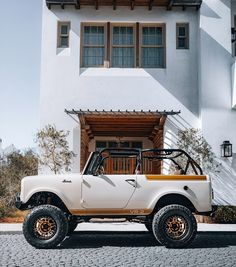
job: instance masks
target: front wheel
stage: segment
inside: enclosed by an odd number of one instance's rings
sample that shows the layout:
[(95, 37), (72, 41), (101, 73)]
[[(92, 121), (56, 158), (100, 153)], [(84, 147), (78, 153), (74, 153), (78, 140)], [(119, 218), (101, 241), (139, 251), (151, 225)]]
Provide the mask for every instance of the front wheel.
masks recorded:
[(27, 215), (23, 224), (23, 233), (28, 243), (37, 248), (51, 248), (55, 247), (62, 242), (66, 235), (68, 231), (68, 222), (67, 218), (63, 212), (58, 208), (54, 206), (48, 205), (40, 205), (42, 206), (35, 207), (32, 212)]
[(159, 210), (155, 215), (153, 221), (153, 231), (154, 235), (159, 242), (163, 245), (169, 248), (180, 248), (185, 247), (192, 242), (196, 235), (197, 231), (197, 223), (195, 218), (189, 209), (181, 205), (169, 205)]

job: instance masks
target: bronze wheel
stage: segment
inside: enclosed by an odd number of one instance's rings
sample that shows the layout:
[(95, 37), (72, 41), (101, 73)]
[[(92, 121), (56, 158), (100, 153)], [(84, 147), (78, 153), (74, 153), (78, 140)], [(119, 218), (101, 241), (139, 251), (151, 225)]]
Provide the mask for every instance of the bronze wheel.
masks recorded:
[(40, 239), (46, 240), (51, 238), (55, 235), (57, 228), (57, 226), (55, 221), (52, 217), (46, 216), (48, 217), (43, 216), (45, 217), (40, 217), (35, 221), (34, 226), (34, 232), (36, 236)]
[(37, 248), (51, 248), (55, 247), (63, 241), (68, 231), (68, 221), (66, 216), (64, 212), (57, 207), (50, 205), (42, 205), (34, 208), (27, 216), (23, 224), (23, 233), (27, 241), (33, 246)]
[(154, 235), (158, 242), (167, 247), (172, 248), (178, 248), (185, 247), (192, 242), (196, 235), (197, 231), (197, 225), (196, 220), (191, 211), (187, 208), (181, 205), (174, 204), (170, 205), (164, 207), (157, 212), (154, 217), (153, 222), (153, 231)]
[(171, 216), (166, 220), (165, 225), (166, 226), (165, 229), (168, 236), (173, 239), (181, 239), (185, 234), (188, 228), (188, 226), (187, 222), (184, 218), (184, 217), (177, 215), (173, 215), (175, 216)]

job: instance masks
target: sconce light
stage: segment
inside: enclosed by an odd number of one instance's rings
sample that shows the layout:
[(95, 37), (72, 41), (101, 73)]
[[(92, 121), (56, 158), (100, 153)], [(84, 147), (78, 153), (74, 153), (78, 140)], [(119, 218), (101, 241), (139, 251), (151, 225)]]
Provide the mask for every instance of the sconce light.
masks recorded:
[(232, 157), (232, 143), (231, 145), (230, 141), (223, 141), (223, 144), (221, 144), (221, 156), (224, 157)]
[(236, 32), (235, 28), (231, 28), (231, 41), (233, 44), (236, 40)]

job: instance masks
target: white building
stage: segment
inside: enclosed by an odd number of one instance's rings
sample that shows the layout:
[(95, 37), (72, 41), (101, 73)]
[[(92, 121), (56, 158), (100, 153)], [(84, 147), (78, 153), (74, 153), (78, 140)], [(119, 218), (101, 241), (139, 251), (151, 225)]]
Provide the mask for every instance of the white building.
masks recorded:
[[(217, 203), (236, 205), (236, 196), (233, 189), (236, 188), (236, 103), (235, 58), (235, 48), (231, 41), (231, 27), (233, 27), (236, 13), (236, 1), (224, 0), (106, 0), (44, 0), (43, 5), (41, 91), (41, 127), (54, 123), (58, 128), (70, 131), (69, 142), (71, 147), (77, 155), (74, 159), (72, 171), (78, 173), (83, 166), (89, 152), (99, 147), (120, 145), (145, 148), (174, 146), (177, 130), (191, 127), (200, 128), (222, 164), (220, 173), (214, 174), (213, 181)], [(227, 139), (233, 144), (233, 156), (229, 158), (220, 158), (220, 145)], [(180, 109), (181, 113), (176, 114)]]

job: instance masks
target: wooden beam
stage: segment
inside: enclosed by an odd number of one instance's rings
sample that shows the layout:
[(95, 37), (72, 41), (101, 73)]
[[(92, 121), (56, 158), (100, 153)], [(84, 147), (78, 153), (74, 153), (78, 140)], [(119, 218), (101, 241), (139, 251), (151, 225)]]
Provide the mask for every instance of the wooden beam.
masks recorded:
[(166, 119), (166, 117), (164, 114), (160, 119), (159, 125), (163, 127), (165, 123)]
[(140, 63), (139, 62), (139, 42), (140, 44), (139, 35), (139, 30), (140, 26), (138, 21), (136, 24), (136, 67), (139, 67)]
[(80, 144), (81, 142), (80, 157), (80, 165), (81, 171), (82, 171), (85, 164), (87, 160), (89, 153), (88, 149), (89, 141), (89, 136), (87, 134), (86, 130), (82, 128), (81, 129), (81, 137)]
[(83, 128), (86, 124), (87, 126), (86, 120), (84, 116), (85, 115), (81, 115), (77, 117), (79, 117), (80, 125), (81, 123), (81, 128)]
[(90, 139), (92, 139), (94, 136), (92, 131), (89, 125), (85, 125), (84, 129), (85, 129), (87, 134)]
[[(149, 116), (148, 115), (140, 117), (136, 116), (129, 116), (128, 114), (125, 116), (107, 115), (85, 115), (87, 114), (84, 115), (88, 121), (92, 121), (96, 122), (98, 120), (102, 120), (110, 121), (114, 122), (114, 120), (124, 121), (128, 121), (132, 120), (132, 122), (136, 122), (134, 121), (141, 122), (139, 121), (147, 122), (145, 121), (153, 122), (155, 123), (158, 117), (159, 119), (161, 116), (156, 117), (158, 116), (153, 115)], [(79, 114), (79, 116), (82, 116), (82, 115)]]
[(110, 128), (114, 127), (133, 128), (137, 127), (140, 128), (149, 128), (153, 129), (154, 126), (158, 124), (156, 123), (147, 123), (143, 122), (139, 124), (135, 124), (127, 122), (121, 123), (117, 121), (117, 123), (110, 123), (99, 121), (101, 123), (92, 123), (88, 122), (89, 125), (94, 128), (106, 128), (110, 127)]
[(155, 136), (156, 136), (160, 129), (162, 129), (162, 127), (160, 126), (155, 126), (152, 131), (149, 137), (150, 140), (154, 140)]
[(126, 127), (141, 127), (146, 128), (144, 127), (149, 127), (154, 128), (152, 127), (158, 124), (154, 122), (148, 122), (142, 121), (135, 123), (134, 123), (131, 121), (114, 121), (114, 122), (98, 120), (98, 122), (89, 121), (88, 119), (87, 123), (93, 127), (112, 127), (117, 126), (117, 127), (121, 126)]
[(116, 4), (117, 4), (116, 0), (113, 0), (112, 4), (113, 2), (113, 10), (116, 10)]
[(149, 8), (147, 9), (152, 10), (154, 0), (149, 0)]
[(167, 10), (171, 10), (174, 2), (174, 0), (169, 0), (168, 7), (167, 5)]
[[(110, 65), (110, 22), (107, 22), (107, 38), (106, 42), (107, 40), (106, 46), (107, 44), (106, 55), (106, 64), (109, 69)], [(114, 5), (113, 8), (114, 10)]]

